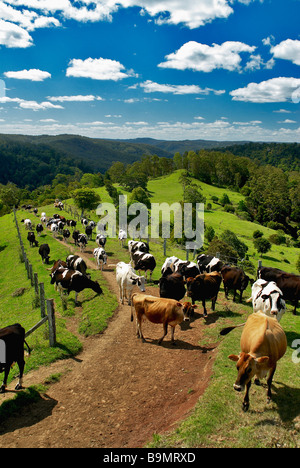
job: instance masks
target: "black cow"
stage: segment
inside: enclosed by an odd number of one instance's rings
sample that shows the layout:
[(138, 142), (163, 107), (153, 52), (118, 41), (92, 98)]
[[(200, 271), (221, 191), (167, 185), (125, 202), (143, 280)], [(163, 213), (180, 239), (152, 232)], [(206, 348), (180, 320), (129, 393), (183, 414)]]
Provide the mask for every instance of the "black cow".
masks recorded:
[(207, 311), (205, 305), (206, 300), (212, 299), (212, 310), (214, 311), (218, 293), (219, 291), (222, 278), (221, 274), (218, 272), (214, 272), (210, 273), (204, 273), (199, 275), (194, 278), (187, 278), (187, 296), (192, 298), (192, 305), (197, 301), (201, 301), (204, 309), (204, 317), (207, 317)]
[(159, 287), (160, 297), (174, 299), (180, 301), (185, 295), (186, 291), (183, 276), (179, 273), (173, 273), (166, 276), (161, 277), (159, 281)]
[(214, 255), (208, 255), (202, 254), (197, 257), (197, 264), (201, 273), (209, 273), (215, 271), (216, 271), (220, 272), (222, 267), (223, 267), (223, 263), (219, 258), (212, 256)]
[(259, 267), (257, 273), (258, 277), (267, 281), (274, 281), (282, 292), (284, 300), (290, 301), (294, 307), (293, 313), (295, 316), (298, 305), (298, 302), (300, 298), (300, 276), (298, 275), (287, 273), (283, 271), (276, 268), (266, 267)]
[(90, 240), (92, 237), (93, 229), (89, 224), (87, 227), (86, 225), (85, 232), (85, 233), (88, 239)]
[(139, 251), (137, 251), (133, 253), (132, 252), (131, 256), (133, 264), (135, 270), (141, 271), (141, 270), (145, 272), (145, 277), (147, 282), (147, 272), (150, 271), (150, 282), (152, 278), (153, 269), (154, 270), (156, 266), (156, 262), (154, 257), (152, 254), (146, 253)]
[(56, 284), (56, 285), (62, 295), (63, 290), (66, 290), (68, 294), (72, 291), (75, 291), (75, 304), (78, 305), (77, 299), (78, 293), (85, 289), (90, 288), (98, 294), (102, 294), (103, 292), (98, 282), (97, 281), (93, 281), (78, 271), (72, 270), (65, 268), (60, 267), (51, 274), (51, 284)]
[(240, 295), (239, 302), (243, 301), (242, 300), (243, 291), (246, 289), (249, 283), (250, 279), (244, 272), (241, 268), (226, 266), (222, 268), (221, 273), (223, 280), (226, 300), (228, 298), (229, 289), (234, 291), (233, 300), (235, 302), (236, 292), (240, 290)]
[(73, 239), (76, 246), (78, 245), (78, 238), (80, 233), (79, 230), (74, 230), (72, 236)]
[(42, 224), (40, 222), (36, 227), (37, 235), (40, 236), (44, 229)]
[(50, 252), (50, 248), (48, 244), (42, 244), (39, 248), (39, 253), (42, 258), (42, 262), (48, 264), (49, 264), (49, 260), (50, 258), (49, 256)]
[(38, 246), (38, 241), (36, 241), (34, 232), (30, 231), (28, 234), (27, 239), (29, 242), (31, 247), (36, 246)]
[(24, 342), (26, 345), (30, 354), (30, 349), (28, 345), (25, 340), (25, 330), (20, 324), (16, 323), (16, 324), (8, 326), (4, 328), (0, 329), (0, 372), (4, 372), (4, 377), (2, 386), (0, 388), (0, 393), (4, 393), (7, 385), (7, 381), (9, 373), (13, 363), (17, 362), (20, 372), (19, 376), (19, 380), (14, 390), (18, 390), (22, 388), (22, 381), (25, 363), (24, 358)]
[(68, 240), (70, 237), (70, 233), (69, 229), (63, 229), (63, 233), (62, 231), (64, 241), (67, 242), (68, 242)]

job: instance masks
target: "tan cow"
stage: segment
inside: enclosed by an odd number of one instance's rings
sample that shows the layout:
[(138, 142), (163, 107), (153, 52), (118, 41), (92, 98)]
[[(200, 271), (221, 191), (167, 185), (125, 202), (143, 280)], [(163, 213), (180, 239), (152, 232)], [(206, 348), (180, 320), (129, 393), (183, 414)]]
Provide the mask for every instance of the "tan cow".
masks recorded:
[(229, 359), (237, 362), (238, 376), (233, 388), (240, 392), (246, 387), (246, 391), (243, 403), (243, 411), (249, 410), (249, 392), (251, 385), (251, 380), (255, 375), (257, 380), (266, 377), (268, 371), (267, 383), (268, 387), (267, 396), (267, 402), (269, 403), (271, 399), (271, 386), (274, 373), (275, 373), (277, 362), (285, 353), (287, 348), (287, 342), (285, 333), (281, 326), (276, 319), (267, 316), (260, 311), (249, 316), (244, 327), (241, 338), (241, 352), (239, 356), (230, 354)]
[(193, 306), (188, 302), (183, 304), (173, 299), (164, 298), (160, 298), (153, 296), (136, 293), (132, 295), (131, 304), (131, 322), (133, 319), (133, 307), (135, 307), (137, 328), (137, 336), (145, 342), (142, 332), (141, 323), (144, 315), (151, 323), (163, 324), (163, 336), (159, 339), (158, 343), (160, 345), (167, 333), (168, 324), (171, 326), (171, 340), (172, 344), (175, 344), (174, 337), (175, 326), (183, 321), (188, 321), (190, 316), (192, 315), (193, 309), (197, 306)]

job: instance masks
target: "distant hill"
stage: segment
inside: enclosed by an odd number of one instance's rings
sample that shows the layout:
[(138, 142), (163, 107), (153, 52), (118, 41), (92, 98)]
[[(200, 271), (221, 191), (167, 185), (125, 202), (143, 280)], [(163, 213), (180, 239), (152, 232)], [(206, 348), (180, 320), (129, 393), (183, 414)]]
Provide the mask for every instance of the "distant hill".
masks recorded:
[[(177, 141), (175, 140), (171, 141), (165, 140), (158, 140), (150, 138), (136, 138), (138, 139), (118, 140), (123, 142), (136, 143), (146, 144), (166, 151), (173, 155), (177, 152), (182, 154), (186, 151), (198, 151), (202, 149), (212, 149), (225, 148), (225, 147), (234, 145), (238, 142), (232, 141), (225, 141), (203, 140), (181, 140)], [(243, 145), (249, 142), (246, 141), (241, 141), (238, 145)]]

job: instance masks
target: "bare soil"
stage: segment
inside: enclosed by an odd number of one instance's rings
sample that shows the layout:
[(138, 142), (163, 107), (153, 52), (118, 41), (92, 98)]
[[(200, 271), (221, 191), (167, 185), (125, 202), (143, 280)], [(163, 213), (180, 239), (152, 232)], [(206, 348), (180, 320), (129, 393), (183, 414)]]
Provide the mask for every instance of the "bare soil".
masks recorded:
[[(46, 394), (42, 394), (38, 402), (31, 404), (16, 415), (12, 416), (0, 425), (0, 448), (141, 448), (151, 441), (153, 435), (174, 429), (179, 422), (188, 416), (208, 385), (215, 354), (216, 347), (205, 348), (199, 345), (204, 327), (209, 326), (209, 318), (204, 322), (201, 308), (190, 323), (185, 322), (175, 330), (176, 347), (170, 343), (170, 331), (160, 346), (156, 343), (162, 335), (162, 325), (153, 324), (147, 321), (143, 322), (143, 333), (146, 339), (146, 344), (136, 337), (136, 323), (130, 321), (130, 306), (119, 304), (105, 332), (96, 336), (83, 339), (83, 351), (75, 358), (57, 362), (25, 375), (24, 386), (40, 383), (53, 374), (61, 372), (62, 376), (58, 382), (50, 385)], [(103, 274), (111, 290), (118, 295), (114, 268), (104, 268)], [(5, 399), (11, 397), (15, 383), (9, 385), (7, 394), (0, 395), (0, 404)], [(95, 268), (95, 264), (90, 260), (91, 253), (79, 254), (85, 258), (90, 269)], [(145, 289), (147, 294), (159, 295), (157, 286), (149, 286)], [(69, 324), (75, 331), (76, 320), (72, 319)]]

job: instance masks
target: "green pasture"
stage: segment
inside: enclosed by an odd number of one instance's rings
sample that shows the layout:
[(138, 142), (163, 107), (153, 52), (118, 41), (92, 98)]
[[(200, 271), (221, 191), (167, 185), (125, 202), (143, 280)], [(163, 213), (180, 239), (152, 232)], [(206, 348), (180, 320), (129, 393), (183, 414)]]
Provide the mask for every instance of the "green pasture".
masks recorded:
[[(299, 311), (296, 316), (292, 314), (292, 306), (288, 303), (288, 309), (281, 322), (287, 336), (288, 348), (286, 355), (279, 361), (273, 382), (273, 401), (266, 405), (266, 386), (257, 387), (253, 384), (250, 391), (250, 410), (245, 414), (242, 410), (242, 395), (233, 391), (233, 384), (236, 378), (235, 364), (227, 358), (229, 354), (238, 353), (241, 329), (234, 330), (224, 338), (218, 334), (222, 328), (243, 322), (252, 311), (251, 305), (245, 302), (250, 295), (250, 286), (247, 287), (242, 304), (233, 303), (232, 299), (226, 300), (222, 286), (218, 299), (215, 313), (211, 311), (208, 303), (209, 320), (204, 323), (205, 332), (198, 344), (203, 348), (215, 348), (213, 370), (209, 386), (198, 402), (192, 414), (169, 434), (155, 434), (149, 446), (158, 448), (169, 447), (181, 448), (210, 447), (300, 447), (300, 370), (297, 360), (300, 336)], [(20, 224), (24, 245), (29, 258), (39, 276), (39, 281), (44, 281), (47, 297), (55, 300), (57, 331), (57, 347), (49, 348), (45, 324), (27, 339), (33, 350), (31, 357), (26, 360), (26, 371), (58, 359), (79, 353), (84, 336), (101, 332), (117, 306), (117, 299), (111, 295), (99, 271), (92, 271), (92, 279), (99, 280), (104, 291), (104, 296), (96, 296), (92, 290), (86, 290), (80, 294), (81, 310), (75, 309), (73, 293), (67, 300), (67, 309), (64, 308), (59, 295), (50, 284), (48, 266), (42, 264), (37, 248), (30, 248), (24, 226)], [(34, 291), (28, 280), (24, 264), (20, 259), (20, 251), (12, 214), (0, 218), (1, 239), (0, 244), (0, 296), (1, 300), (0, 327), (19, 321), (27, 331), (40, 319), (40, 310), (34, 303)], [(225, 213), (220, 205), (212, 204), (212, 209), (205, 212), (205, 222), (213, 227), (218, 235), (225, 229), (229, 229), (237, 234), (240, 239), (248, 245), (250, 260), (256, 267), (259, 257), (253, 248), (252, 235), (254, 230), (260, 229), (266, 237), (275, 232), (259, 225), (242, 220), (233, 214)], [(178, 180), (180, 173), (176, 172), (167, 177), (151, 180), (148, 185), (152, 202), (165, 202), (172, 203), (182, 199), (182, 188)], [(262, 258), (263, 265), (276, 267), (295, 272), (295, 263), (300, 251), (292, 247), (272, 245), (272, 250)], [(51, 261), (68, 256), (69, 249), (57, 242), (46, 229), (38, 241), (48, 243), (51, 249)], [(127, 246), (121, 247), (117, 239), (108, 239), (106, 246), (109, 260), (129, 261)], [(162, 239), (150, 239), (150, 251), (156, 258), (157, 266), (153, 275), (154, 281), (159, 279), (161, 266), (165, 259)], [(240, 194), (200, 183), (208, 203), (213, 195), (220, 197), (226, 191), (234, 206), (243, 198)], [(166, 256), (174, 255), (186, 259), (186, 251), (167, 240)], [(77, 320), (79, 331), (75, 334), (68, 331), (69, 320)], [(103, 202), (111, 201), (104, 187), (97, 189)], [(54, 213), (54, 206), (40, 207), (39, 212), (45, 211), (48, 216)], [(22, 287), (26, 288), (22, 296), (12, 297), (13, 292)], [(88, 245), (88, 251), (95, 247), (95, 233)], [(17, 215), (19, 221), (29, 214), (18, 210)], [(97, 221), (96, 213), (89, 213), (89, 217)], [(70, 214), (63, 211), (59, 213), (70, 219)], [(37, 223), (39, 219), (30, 214), (30, 218)], [(202, 308), (200, 304), (199, 310), (202, 321)], [(72, 205), (72, 200), (66, 201)]]

